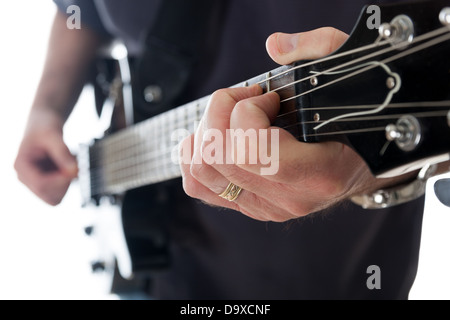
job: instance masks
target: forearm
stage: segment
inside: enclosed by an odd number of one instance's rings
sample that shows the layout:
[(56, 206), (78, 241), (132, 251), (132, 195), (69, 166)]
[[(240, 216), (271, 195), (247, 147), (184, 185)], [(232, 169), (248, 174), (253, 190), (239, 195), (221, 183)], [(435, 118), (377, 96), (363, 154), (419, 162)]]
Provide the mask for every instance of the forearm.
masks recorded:
[(67, 28), (66, 23), (67, 17), (62, 13), (58, 11), (55, 17), (50, 37), (46, 61), (42, 75), (32, 107), (30, 118), (42, 113), (55, 115), (63, 124), (70, 114), (79, 96), (86, 81), (90, 66), (102, 41), (100, 37), (94, 32), (87, 28), (83, 28), (80, 30), (71, 30)]

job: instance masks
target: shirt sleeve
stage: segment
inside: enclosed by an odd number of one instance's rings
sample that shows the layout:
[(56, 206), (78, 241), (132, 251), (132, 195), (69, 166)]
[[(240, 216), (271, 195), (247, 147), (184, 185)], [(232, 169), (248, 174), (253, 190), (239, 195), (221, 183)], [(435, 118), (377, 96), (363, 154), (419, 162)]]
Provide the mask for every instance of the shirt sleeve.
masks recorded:
[(59, 10), (65, 14), (68, 14), (67, 10), (69, 6), (74, 5), (80, 7), (81, 17), (81, 24), (93, 30), (98, 33), (102, 36), (106, 37), (110, 37), (110, 35), (104, 26), (101, 19), (95, 4), (94, 0), (53, 0)]

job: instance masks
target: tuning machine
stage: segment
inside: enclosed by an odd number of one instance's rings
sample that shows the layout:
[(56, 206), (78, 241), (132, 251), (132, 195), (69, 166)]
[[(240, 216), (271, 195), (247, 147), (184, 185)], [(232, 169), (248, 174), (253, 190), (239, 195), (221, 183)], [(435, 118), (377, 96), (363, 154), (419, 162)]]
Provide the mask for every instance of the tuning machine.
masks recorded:
[(445, 7), (447, 8), (442, 9), (439, 16), (439, 19), (442, 24), (442, 25), (446, 26), (450, 26), (450, 7)]
[(397, 45), (403, 43), (411, 43), (414, 38), (414, 34), (415, 32), (414, 28), (414, 24), (410, 17), (404, 15), (400, 15), (395, 18), (389, 23), (385, 23), (380, 26), (379, 31), (380, 37), (389, 41), (393, 45)]
[(386, 137), (388, 141), (395, 141), (397, 145), (401, 150), (406, 152), (410, 152), (416, 149), (420, 142), (422, 138), (422, 131), (420, 123), (416, 118), (410, 115), (401, 117), (396, 124), (391, 124), (386, 127)]

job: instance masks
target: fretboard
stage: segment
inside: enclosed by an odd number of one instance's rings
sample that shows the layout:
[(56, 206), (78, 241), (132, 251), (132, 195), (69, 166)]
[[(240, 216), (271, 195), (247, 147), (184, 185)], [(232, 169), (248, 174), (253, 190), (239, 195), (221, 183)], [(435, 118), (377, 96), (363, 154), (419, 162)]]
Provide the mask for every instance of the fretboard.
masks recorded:
[[(183, 136), (194, 133), (197, 125), (205, 112), (210, 96), (203, 98), (171, 110), (140, 123), (106, 137), (96, 142), (83, 154), (79, 154), (80, 174), (80, 179), (85, 196), (90, 198), (105, 195), (115, 195), (137, 188), (181, 177), (180, 167), (177, 161), (178, 145)], [(285, 66), (271, 72), (241, 83), (233, 87), (251, 86), (259, 83), (265, 92), (281, 87), (292, 80), (293, 75), (287, 71), (290, 66)], [(281, 97), (291, 95), (292, 87), (278, 91)]]

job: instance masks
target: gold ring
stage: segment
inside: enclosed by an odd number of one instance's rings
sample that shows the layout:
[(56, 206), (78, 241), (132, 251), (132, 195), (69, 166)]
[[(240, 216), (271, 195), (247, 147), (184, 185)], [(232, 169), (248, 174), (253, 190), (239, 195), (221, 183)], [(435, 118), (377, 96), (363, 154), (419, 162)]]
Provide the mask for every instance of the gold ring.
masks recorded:
[(230, 182), (226, 189), (223, 193), (219, 195), (222, 198), (227, 200), (231, 202), (233, 202), (238, 198), (240, 194), (243, 189), (240, 187)]

